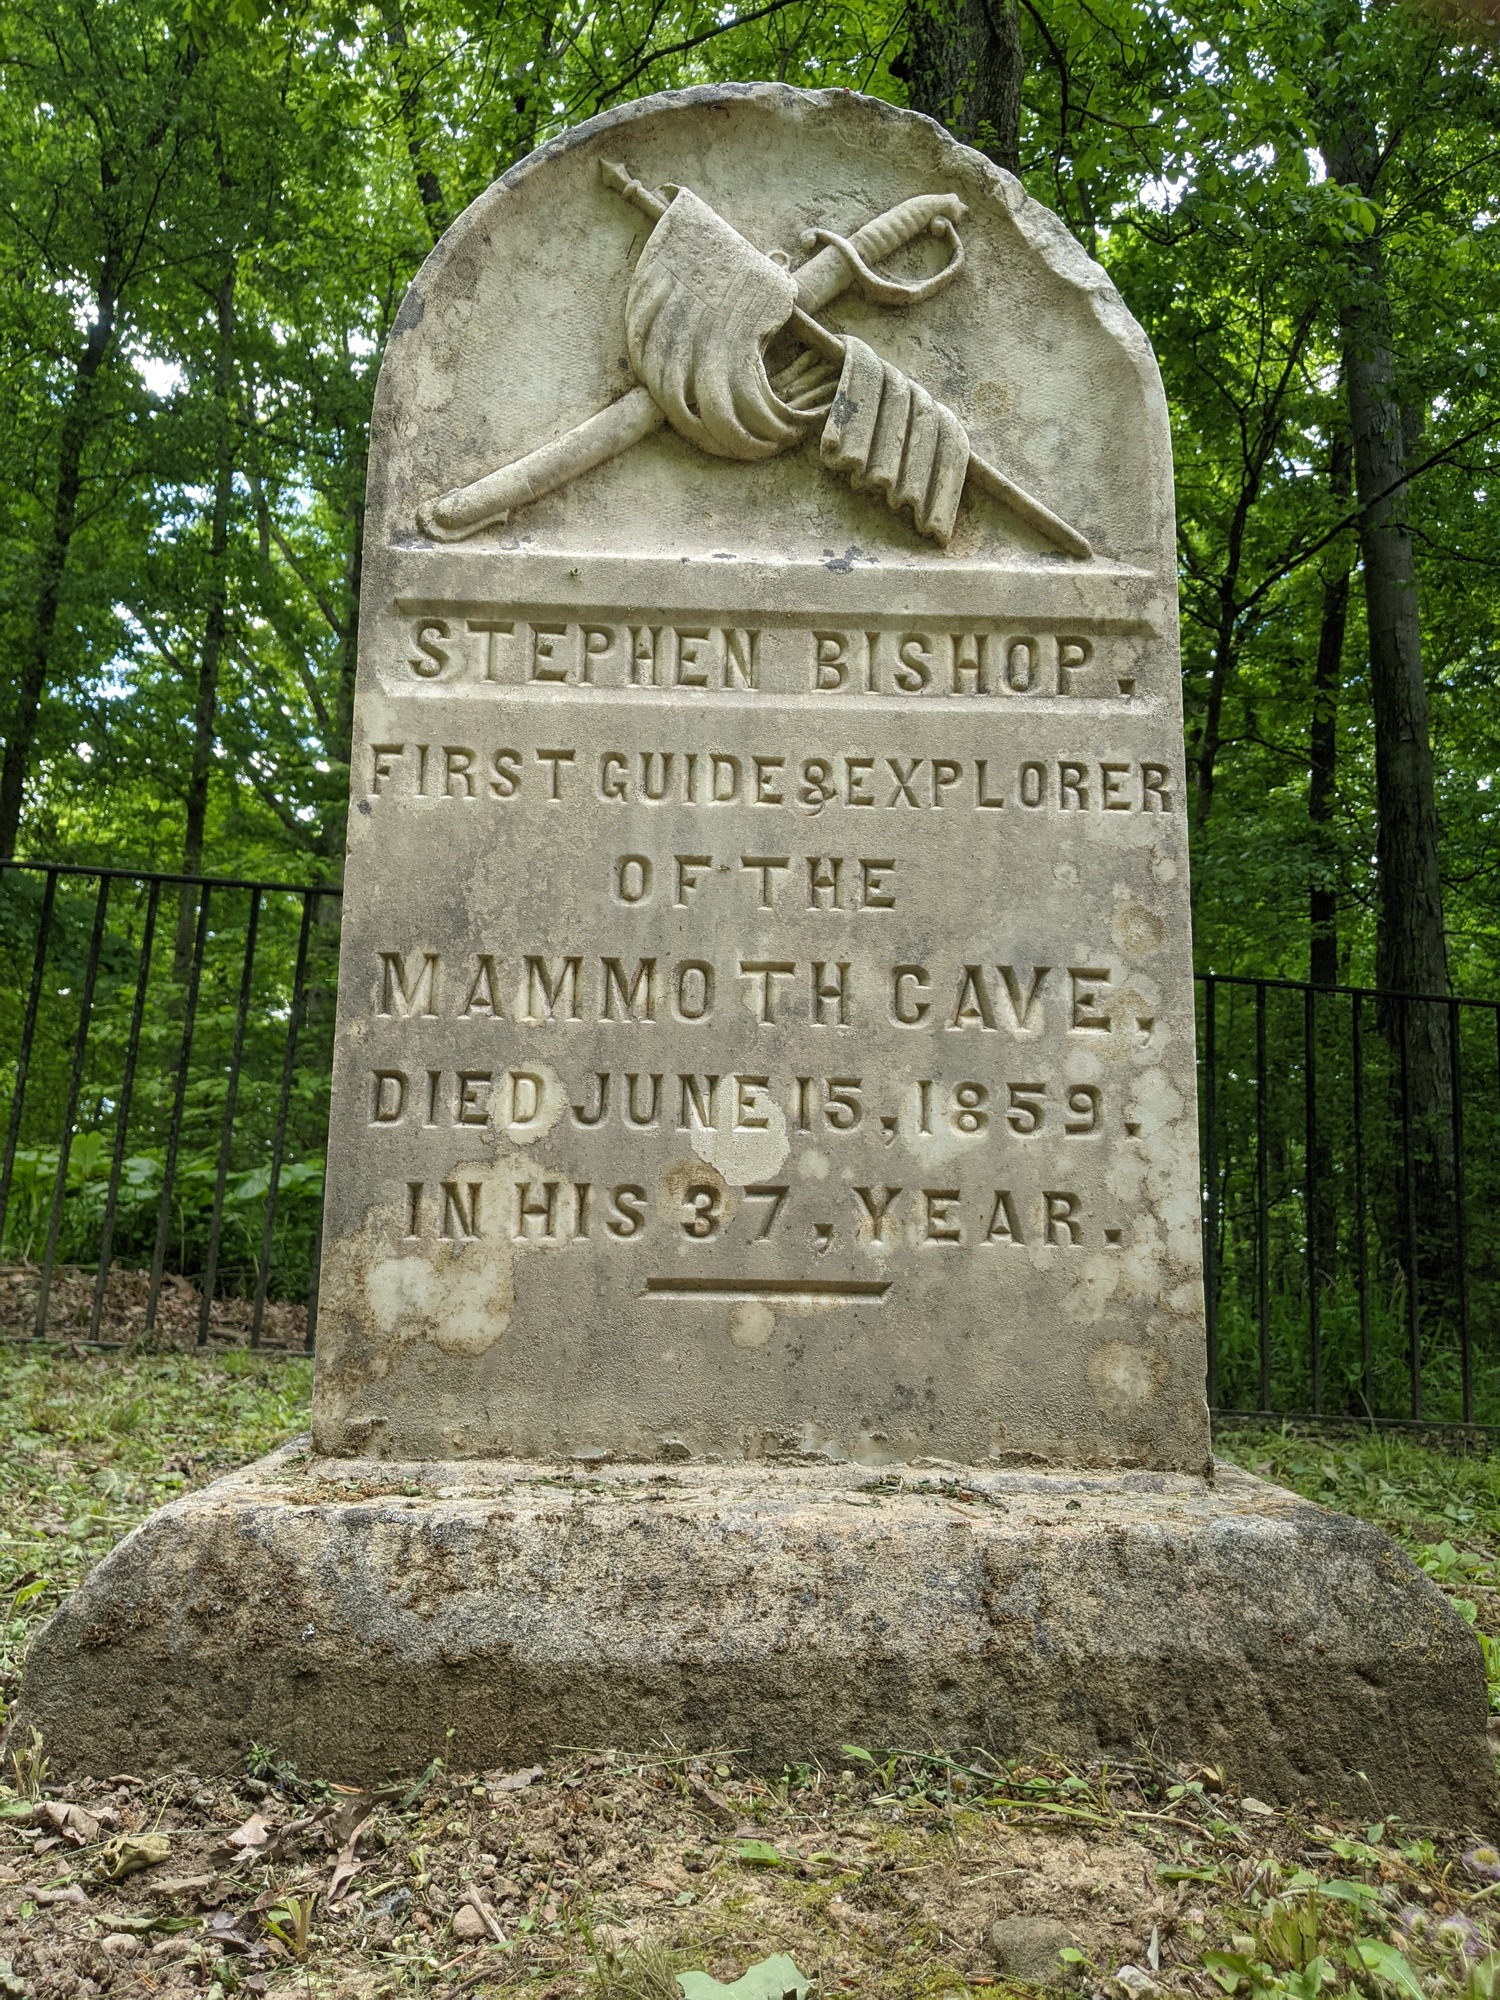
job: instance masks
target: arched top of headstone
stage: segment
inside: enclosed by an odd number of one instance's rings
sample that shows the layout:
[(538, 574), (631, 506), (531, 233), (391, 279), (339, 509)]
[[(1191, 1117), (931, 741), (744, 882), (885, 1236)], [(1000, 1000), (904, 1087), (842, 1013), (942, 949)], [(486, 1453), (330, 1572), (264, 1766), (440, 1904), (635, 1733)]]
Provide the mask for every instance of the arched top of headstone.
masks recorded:
[(492, 185), (452, 226), (420, 272), (402, 307), (382, 366), (371, 445), (372, 534), (382, 545), (756, 559), (777, 563), (1130, 568), (1171, 575), (1173, 527), (1168, 419), (1150, 346), (1104, 273), (1016, 180), (924, 118), (852, 93), (749, 83), (657, 95), (596, 118), (537, 151)]

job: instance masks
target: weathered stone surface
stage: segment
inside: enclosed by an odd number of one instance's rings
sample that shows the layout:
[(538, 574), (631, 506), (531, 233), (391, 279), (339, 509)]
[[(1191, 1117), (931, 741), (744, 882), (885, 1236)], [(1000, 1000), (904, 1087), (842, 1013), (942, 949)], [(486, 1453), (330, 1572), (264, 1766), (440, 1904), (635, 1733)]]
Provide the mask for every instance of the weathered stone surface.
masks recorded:
[[(1202, 1469), (1207, 1460), (1187, 866), (1169, 431), (1152, 352), (1103, 273), (1019, 184), (927, 122), (870, 100), (757, 84), (648, 99), (569, 133), (500, 180), (458, 220), (421, 271), (389, 341), (374, 412), (314, 1432), (320, 1450), (382, 1457), (823, 1455), (880, 1464), (918, 1457)], [(567, 449), (570, 478), (499, 520), (492, 472), (588, 421)], [(884, 215), (885, 249), (863, 238), (865, 277), (814, 230), (849, 236)], [(836, 330), (828, 380), (779, 374)], [(1050, 509), (1000, 497), (970, 450)], [(949, 270), (933, 291), (903, 304), (879, 290)], [(639, 189), (686, 188), (654, 227)], [(783, 326), (798, 297), (826, 332)]]
[(1213, 1484), (1181, 1475), (915, 1471), (886, 1486), (836, 1468), (548, 1468), (488, 1462), (433, 1466), (307, 1458), (292, 1448), (163, 1509), (121, 1543), (43, 1632), (29, 1660), (20, 1724), (40, 1726), (57, 1771), (237, 1767), (254, 1739), (333, 1779), (377, 1778), (443, 1754), (462, 1768), (532, 1761), (558, 1743), (740, 1745), (767, 1768), (855, 1742), (1127, 1753), (1144, 1745), (1221, 1765), (1236, 1784), (1272, 1799), (1315, 1798), (1457, 1824), (1485, 1822), (1493, 1804), (1484, 1676), (1477, 1641), (1432, 1584), (1379, 1532), (1225, 1468)]

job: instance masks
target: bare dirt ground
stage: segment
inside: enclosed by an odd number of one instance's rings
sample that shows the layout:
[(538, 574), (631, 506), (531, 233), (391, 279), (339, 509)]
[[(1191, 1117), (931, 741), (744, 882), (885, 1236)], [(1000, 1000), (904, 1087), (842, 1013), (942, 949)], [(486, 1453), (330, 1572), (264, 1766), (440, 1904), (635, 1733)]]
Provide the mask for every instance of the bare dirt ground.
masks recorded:
[(309, 1784), (267, 1762), (242, 1779), (48, 1785), (36, 1746), (12, 1746), (14, 1786), (0, 1800), (0, 1992), (40, 2000), (224, 2000), (237, 1992), (361, 2000), (397, 1995), (680, 2000), (673, 1974), (693, 1967), (727, 1983), (774, 1952), (789, 1955), (817, 1993), (904, 2000), (1026, 1986), (990, 1943), (995, 1921), (1022, 1915), (1057, 1920), (1072, 1945), (1040, 1981), (1112, 2000), (1333, 1992), (1491, 2000), (1491, 1926), (1500, 1857), (1471, 1838), (1427, 1838), (1393, 1824), (1359, 1825), (1227, 1794), (1214, 1774), (1140, 1765), (1093, 1771), (853, 1753), (841, 1770), (799, 1768), (774, 1783), (741, 1772), (731, 1757), (630, 1759), (609, 1752), (562, 1755), (546, 1768), (460, 1779), (436, 1769), (416, 1784), (375, 1793)]

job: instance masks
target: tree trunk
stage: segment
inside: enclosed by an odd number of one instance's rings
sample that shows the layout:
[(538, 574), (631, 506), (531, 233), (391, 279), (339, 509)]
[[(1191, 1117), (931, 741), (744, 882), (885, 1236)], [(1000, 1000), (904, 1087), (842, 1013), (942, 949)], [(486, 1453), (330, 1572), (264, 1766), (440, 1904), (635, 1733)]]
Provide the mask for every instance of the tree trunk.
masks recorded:
[[(215, 367), (215, 465), (208, 565), (209, 590), (196, 683), (192, 743), (186, 793), (182, 869), (188, 875), (201, 874), (216, 726), (218, 681), (226, 639), (229, 596), (228, 543), (235, 460), (232, 400), (234, 354), (236, 273), (232, 262), (225, 272), (216, 297), (217, 343)], [(179, 977), (185, 976), (192, 952), (197, 892), (185, 887), (180, 894), (175, 958)]]
[(984, 153), (996, 164), (1019, 176), (1019, 140), (1024, 63), (1017, 0), (906, 0), (904, 47), (890, 69), (906, 86), (909, 107), (942, 123), (959, 139)]
[[(1398, 381), (1392, 308), (1378, 232), (1353, 251), (1339, 310), (1368, 631), (1376, 778), (1376, 980), (1394, 995), (1445, 995), (1448, 983), (1436, 802), (1407, 479), (1408, 459)], [(1413, 1313), (1414, 1391), (1420, 1380), (1420, 1348), (1452, 1310), (1454, 1168), (1448, 1011), (1443, 1005), (1397, 998), (1381, 1002), (1378, 1022), (1392, 1052), (1393, 1115), (1402, 1134), (1399, 1209), (1381, 1228), (1393, 1263), (1400, 1270)], [(1357, 100), (1339, 103), (1333, 139), (1322, 147), (1329, 178), (1375, 195), (1381, 170), (1378, 139), (1365, 106)]]
[(415, 59), (410, 44), (399, 0), (379, 0), (379, 11), (399, 97), (399, 109), (416, 186), (434, 243), (444, 234), (452, 218), (439, 180), (429, 161), (423, 125), (422, 92)]
[(45, 688), (67, 565), (76, 528), (84, 452), (88, 442), (98, 378), (114, 339), (118, 306), (117, 280), (112, 260), (107, 260), (101, 273), (88, 335), (76, 363), (60, 434), (57, 476), (49, 534), (42, 553), (34, 612), (17, 651), (14, 704), (0, 767), (0, 860), (14, 857), (42, 696)]
[[(1314, 850), (1309, 897), (1309, 979), (1315, 985), (1332, 987), (1338, 980), (1338, 913), (1334, 863), (1329, 832), (1334, 813), (1336, 785), (1338, 705), (1349, 596), (1350, 554), (1341, 542), (1324, 574), (1317, 657), (1315, 661), (1310, 725), (1308, 814), (1314, 831)], [(1328, 486), (1335, 503), (1346, 507), (1352, 484), (1352, 449), (1347, 435), (1342, 430), (1332, 439)]]
[(1409, 523), (1405, 447), (1396, 388), (1390, 305), (1378, 245), (1371, 243), (1361, 257), (1369, 284), (1341, 315), (1357, 496), (1362, 507), (1360, 539), (1369, 632), (1377, 798), (1377, 984), (1401, 993), (1445, 994), (1448, 982), (1434, 780), (1413, 547)]

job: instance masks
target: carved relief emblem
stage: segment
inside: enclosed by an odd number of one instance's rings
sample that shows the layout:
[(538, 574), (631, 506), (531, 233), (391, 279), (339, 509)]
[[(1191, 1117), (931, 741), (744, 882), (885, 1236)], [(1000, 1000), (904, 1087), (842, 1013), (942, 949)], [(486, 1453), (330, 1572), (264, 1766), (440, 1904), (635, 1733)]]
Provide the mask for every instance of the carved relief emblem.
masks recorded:
[[(919, 532), (946, 547), (970, 480), (1067, 555), (1087, 560), (1093, 553), (1085, 536), (977, 453), (959, 416), (861, 340), (829, 330), (813, 315), (850, 287), (893, 308), (918, 305), (958, 278), (966, 263), (958, 226), (966, 211), (954, 193), (917, 196), (873, 219), (847, 239), (822, 229), (805, 232), (800, 248), (813, 254), (794, 271), (785, 253), (760, 251), (688, 189), (674, 189), (668, 201), (608, 162), (602, 170), (607, 185), (646, 214), (654, 225), (631, 276), (626, 305), (626, 344), (639, 385), (561, 438), (419, 508), (418, 526), (429, 538), (451, 542), (507, 521), (513, 512), (617, 455), (665, 424), (709, 455), (748, 463), (775, 457), (821, 427), (820, 454), (824, 466), (908, 514)], [(942, 269), (919, 283), (899, 284), (876, 269), (897, 249), (927, 233), (947, 243), (950, 257)], [(770, 372), (767, 353), (783, 334), (800, 351)]]

